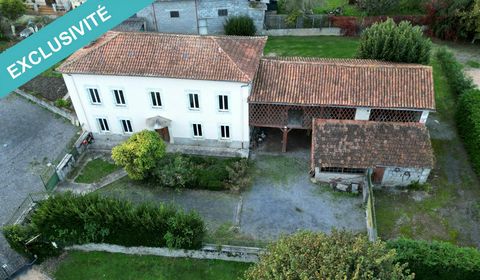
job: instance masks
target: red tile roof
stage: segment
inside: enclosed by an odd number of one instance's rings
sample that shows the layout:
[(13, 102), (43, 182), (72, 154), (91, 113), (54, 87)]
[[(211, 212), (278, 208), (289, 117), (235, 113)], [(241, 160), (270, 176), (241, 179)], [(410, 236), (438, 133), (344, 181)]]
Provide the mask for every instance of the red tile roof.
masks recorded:
[(163, 77), (189, 79), (249, 82), (252, 81), (256, 72), (267, 37), (208, 36), (167, 34), (140, 32), (114, 32), (110, 31), (92, 45), (76, 52), (59, 67), (58, 71), (63, 73), (113, 75), (152, 77)]
[(315, 119), (313, 123), (312, 142), (312, 167), (366, 168), (380, 166), (390, 167), (433, 168), (434, 157), (428, 131), (424, 124), (416, 123), (401, 123), (343, 120), (327, 120)]
[(249, 102), (256, 103), (338, 106), (423, 109), (434, 110), (435, 108), (432, 68), (428, 66), (355, 59), (332, 59), (302, 58), (297, 57), (293, 58), (265, 58), (261, 60)]

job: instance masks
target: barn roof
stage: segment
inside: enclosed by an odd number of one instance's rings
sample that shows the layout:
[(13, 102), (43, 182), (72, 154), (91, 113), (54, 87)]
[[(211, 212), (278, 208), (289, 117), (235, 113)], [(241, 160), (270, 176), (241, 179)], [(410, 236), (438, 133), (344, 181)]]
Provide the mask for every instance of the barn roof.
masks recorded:
[(373, 168), (377, 166), (394, 167), (433, 168), (434, 157), (428, 131), (424, 124), (416, 123), (401, 123), (343, 120), (329, 120), (315, 119), (313, 123), (312, 142), (312, 167), (368, 168)]
[(251, 82), (254, 78), (263, 49), (266, 42), (266, 37), (211, 36), (186, 35), (140, 32), (118, 32), (110, 31), (94, 43), (78, 51), (68, 58), (57, 70), (63, 73), (74, 74), (88, 74), (175, 78), (205, 80), (246, 82)]
[(249, 101), (253, 103), (288, 104), (303, 105), (338, 106), (389, 108), (402, 108), (435, 110), (435, 105), (432, 70), (430, 66), (411, 64), (385, 62), (373, 60), (350, 59), (294, 58), (265, 58), (260, 60), (260, 64)]

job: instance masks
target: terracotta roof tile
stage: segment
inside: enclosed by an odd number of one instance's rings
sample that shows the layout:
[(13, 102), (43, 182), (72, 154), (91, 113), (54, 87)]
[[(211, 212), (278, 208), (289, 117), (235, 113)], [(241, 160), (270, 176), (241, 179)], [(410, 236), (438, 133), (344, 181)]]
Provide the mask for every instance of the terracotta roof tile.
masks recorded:
[(434, 158), (428, 131), (424, 125), (419, 123), (400, 123), (344, 120), (327, 120), (315, 119), (313, 123), (312, 142), (312, 153), (313, 165), (317, 167), (366, 168), (379, 166), (423, 168), (433, 168)]
[(428, 66), (385, 62), (371, 60), (349, 59), (335, 59), (297, 58), (266, 58), (261, 60), (249, 102), (254, 103), (288, 104), (307, 105), (340, 106), (368, 107), (387, 108), (435, 109), (432, 69)]
[(59, 67), (58, 71), (65, 73), (133, 76), (156, 77), (163, 77), (191, 79), (248, 82), (252, 81), (256, 72), (267, 37), (206, 36), (169, 34), (140, 32), (115, 32), (111, 31), (91, 45), (78, 51)]

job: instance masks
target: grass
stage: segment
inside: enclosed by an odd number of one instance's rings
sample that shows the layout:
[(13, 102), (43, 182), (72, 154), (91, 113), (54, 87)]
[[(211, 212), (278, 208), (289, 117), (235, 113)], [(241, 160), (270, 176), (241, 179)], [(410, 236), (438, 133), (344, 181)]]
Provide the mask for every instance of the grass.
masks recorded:
[(302, 174), (302, 171), (308, 170), (308, 163), (304, 160), (292, 157), (266, 155), (262, 155), (262, 159), (256, 162), (255, 167), (255, 172), (254, 176), (257, 178), (262, 178), (274, 183), (281, 183), (296, 179), (295, 175)]
[(343, 8), (344, 16), (364, 16), (364, 12), (359, 9), (356, 5), (350, 5), (348, 4), (348, 0), (325, 0), (323, 5), (319, 7), (314, 8), (313, 11), (316, 14), (324, 14), (338, 7), (342, 7)]
[(480, 62), (474, 61), (475, 60), (470, 60), (466, 62), (466, 65), (473, 68), (480, 68)]
[(249, 263), (230, 262), (215, 260), (204, 260), (181, 258), (171, 258), (152, 256), (141, 256), (135, 255), (115, 254), (103, 252), (86, 252), (72, 251), (68, 255), (60, 264), (55, 274), (55, 279), (61, 280), (100, 279), (163, 279), (168, 280), (172, 279), (179, 280), (202, 279), (222, 280), (239, 279), (250, 265)]
[(109, 162), (102, 159), (95, 159), (88, 162), (85, 166), (80, 172), (80, 174), (76, 177), (75, 182), (80, 183), (88, 183), (86, 184), (97, 182), (107, 175), (119, 169), (119, 167), (114, 164)]
[(62, 74), (54, 70), (58, 67), (64, 62), (62, 61), (61, 61), (56, 64), (41, 74), (41, 76), (45, 77), (49, 77), (62, 78)]
[(358, 45), (358, 39), (354, 38), (329, 36), (313, 37), (294, 37), (286, 36), (284, 37), (269, 37), (264, 51), (266, 55), (287, 56), (325, 57), (338, 58), (352, 58), (355, 56)]

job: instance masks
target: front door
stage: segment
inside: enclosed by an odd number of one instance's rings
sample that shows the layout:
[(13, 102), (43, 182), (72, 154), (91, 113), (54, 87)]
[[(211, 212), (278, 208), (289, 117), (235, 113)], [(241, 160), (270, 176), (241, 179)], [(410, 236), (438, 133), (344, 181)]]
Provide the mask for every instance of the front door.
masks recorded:
[(156, 130), (156, 131), (165, 142), (169, 143), (170, 141), (170, 137), (168, 127), (163, 127), (165, 128), (157, 129)]
[(375, 167), (372, 177), (373, 184), (381, 184), (382, 182), (385, 171), (385, 168), (383, 167), (377, 167), (376, 169)]

